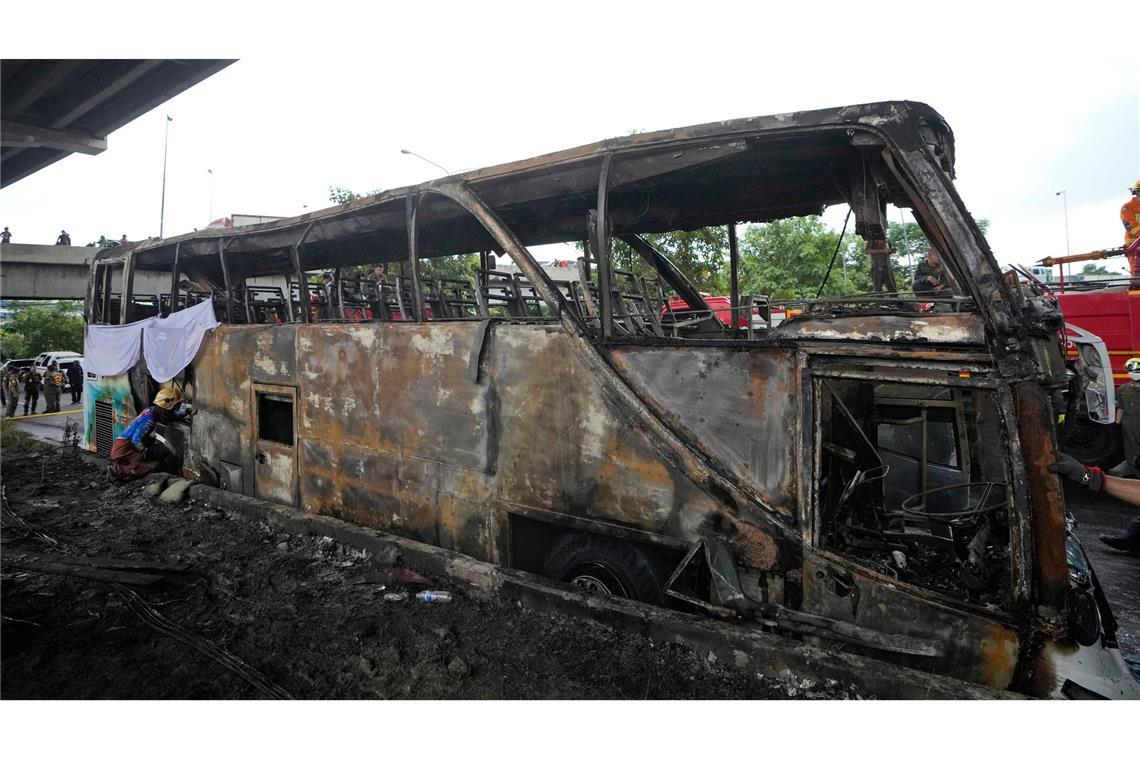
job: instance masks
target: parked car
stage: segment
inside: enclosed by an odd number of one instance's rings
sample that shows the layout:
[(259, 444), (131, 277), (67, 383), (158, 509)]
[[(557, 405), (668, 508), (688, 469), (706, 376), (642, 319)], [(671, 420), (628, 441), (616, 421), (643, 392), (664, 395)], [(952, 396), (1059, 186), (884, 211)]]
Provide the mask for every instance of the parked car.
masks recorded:
[(10, 359), (0, 364), (0, 375), (11, 370), (20, 371), (34, 364), (35, 359), (31, 358), (25, 359)]
[(65, 351), (55, 351), (40, 353), (34, 361), (34, 369), (41, 377), (45, 375), (52, 361), (57, 362), (59, 371), (64, 373), (65, 379), (63, 390), (70, 390), (70, 383), (66, 381), (66, 373), (69, 366), (77, 362), (82, 366), (83, 356), (75, 352)]

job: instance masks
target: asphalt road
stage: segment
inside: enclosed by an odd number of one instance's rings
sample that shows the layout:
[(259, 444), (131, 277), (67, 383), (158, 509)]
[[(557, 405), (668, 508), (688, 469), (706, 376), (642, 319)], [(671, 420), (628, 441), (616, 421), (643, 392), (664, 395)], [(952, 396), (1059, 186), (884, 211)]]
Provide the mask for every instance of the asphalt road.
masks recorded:
[(13, 418), (17, 420), (16, 427), (21, 430), (28, 433), (38, 440), (53, 445), (63, 444), (65, 427), (69, 420), (74, 421), (82, 427), (83, 422), (82, 413), (83, 409), (81, 400), (79, 404), (71, 404), (69, 394), (61, 404), (61, 413), (49, 414), (43, 414), (43, 401), (41, 397), (41, 409), (40, 414)]

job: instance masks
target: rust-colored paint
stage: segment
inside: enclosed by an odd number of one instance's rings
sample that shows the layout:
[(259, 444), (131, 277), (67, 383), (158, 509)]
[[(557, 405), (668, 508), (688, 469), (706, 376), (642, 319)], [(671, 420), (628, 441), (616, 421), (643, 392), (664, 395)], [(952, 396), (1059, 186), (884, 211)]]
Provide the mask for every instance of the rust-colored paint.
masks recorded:
[(997, 689), (1007, 689), (1012, 682), (1021, 646), (1016, 632), (1007, 627), (996, 625), (991, 626), (979, 643), (981, 655), (981, 669), (979, 682)]
[(1065, 549), (1065, 526), (1063, 494), (1058, 476), (1047, 469), (1057, 458), (1051, 404), (1041, 387), (1035, 382), (1018, 383), (1014, 388), (1018, 429), (1029, 488), (1034, 550), (1036, 557), (1037, 604), (1053, 608), (1058, 620), (1062, 619), (1068, 585), (1068, 565)]

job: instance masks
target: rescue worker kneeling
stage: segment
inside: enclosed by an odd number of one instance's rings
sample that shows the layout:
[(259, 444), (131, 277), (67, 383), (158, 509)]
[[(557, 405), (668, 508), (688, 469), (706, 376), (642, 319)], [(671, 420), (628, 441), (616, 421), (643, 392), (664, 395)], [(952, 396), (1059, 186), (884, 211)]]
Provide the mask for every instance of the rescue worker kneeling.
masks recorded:
[(182, 396), (178, 390), (167, 387), (160, 390), (155, 397), (153, 405), (144, 409), (114, 442), (110, 454), (111, 462), (110, 469), (113, 476), (121, 480), (133, 479), (144, 476), (160, 468), (167, 470), (173, 465), (174, 455), (153, 434), (158, 423), (167, 423), (188, 417), (192, 412), (188, 404), (181, 404)]

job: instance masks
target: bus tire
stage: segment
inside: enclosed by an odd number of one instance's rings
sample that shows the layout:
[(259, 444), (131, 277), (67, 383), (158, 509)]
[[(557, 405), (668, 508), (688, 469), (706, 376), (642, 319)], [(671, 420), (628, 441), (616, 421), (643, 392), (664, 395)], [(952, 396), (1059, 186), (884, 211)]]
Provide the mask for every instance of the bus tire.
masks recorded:
[(1123, 460), (1123, 443), (1119, 428), (1115, 425), (1104, 425), (1091, 420), (1085, 415), (1069, 415), (1060, 429), (1062, 450), (1083, 464), (1108, 469), (1112, 468)]
[(543, 564), (544, 574), (557, 580), (569, 583), (579, 590), (628, 598), (657, 605), (664, 605), (664, 564), (641, 547), (627, 542), (592, 534), (571, 532), (563, 535), (550, 547)]

